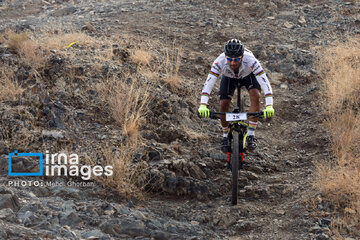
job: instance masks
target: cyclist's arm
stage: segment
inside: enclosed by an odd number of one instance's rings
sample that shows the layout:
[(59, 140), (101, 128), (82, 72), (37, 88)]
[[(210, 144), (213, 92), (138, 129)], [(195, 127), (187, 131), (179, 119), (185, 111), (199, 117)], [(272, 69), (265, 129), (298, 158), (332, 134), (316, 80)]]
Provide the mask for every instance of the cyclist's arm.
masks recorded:
[(265, 99), (265, 104), (266, 106), (271, 105), (273, 105), (273, 94), (271, 86), (269, 81), (264, 70), (261, 66), (259, 62), (260, 61), (255, 60), (255, 61), (251, 67), (256, 78), (261, 87), (261, 88), (264, 93)]
[(208, 103), (209, 97), (214, 86), (220, 74), (221, 70), (221, 68), (217, 60), (215, 60), (209, 73), (206, 81), (204, 84), (202, 91), (201, 100), (201, 104), (203, 104), (207, 105)]

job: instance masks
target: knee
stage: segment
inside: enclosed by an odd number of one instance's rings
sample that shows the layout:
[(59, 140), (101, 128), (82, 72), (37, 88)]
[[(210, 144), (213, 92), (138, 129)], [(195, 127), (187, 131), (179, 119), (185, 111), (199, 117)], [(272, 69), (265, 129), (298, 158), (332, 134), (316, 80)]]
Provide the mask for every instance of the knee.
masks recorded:
[(260, 100), (260, 91), (256, 89), (251, 89), (249, 93), (251, 100), (258, 101)]
[(229, 108), (231, 100), (220, 100), (220, 107), (221, 111), (225, 110), (225, 111)]

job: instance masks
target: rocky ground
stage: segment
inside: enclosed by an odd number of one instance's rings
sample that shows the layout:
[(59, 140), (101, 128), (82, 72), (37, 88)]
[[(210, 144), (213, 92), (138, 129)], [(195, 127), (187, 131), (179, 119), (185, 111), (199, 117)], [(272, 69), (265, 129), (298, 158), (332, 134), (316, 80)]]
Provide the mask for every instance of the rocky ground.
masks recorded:
[[(152, 84), (147, 123), (140, 129), (144, 145), (136, 155), (133, 163), (146, 165), (145, 176), (150, 176), (145, 199), (130, 200), (96, 184), (90, 187), (70, 186), (62, 187), (69, 179), (57, 178), (58, 186), (23, 187), (9, 185), (7, 174), (7, 154), (16, 149), (23, 152), (36, 151), (45, 148), (54, 151), (65, 148), (80, 153), (88, 152), (95, 153), (103, 146), (119, 146), (122, 133), (96, 99), (97, 74), (91, 61), (82, 57), (87, 54), (92, 55), (95, 51), (78, 46), (73, 49), (79, 57), (75, 62), (55, 52), (48, 58), (46, 81), (40, 82), (28, 76), (30, 71), (18, 61), (18, 57), (2, 42), (0, 46), (0, 64), (12, 66), (22, 87), (28, 90), (16, 101), (1, 101), (0, 106), (1, 131), (0, 146), (1, 180), (0, 193), (0, 236), (4, 239), (340, 239), (348, 235), (339, 236), (331, 227), (335, 220), (327, 215), (318, 215), (313, 207), (325, 210), (321, 197), (311, 186), (315, 171), (313, 161), (331, 157), (327, 150), (329, 146), (328, 135), (321, 125), (323, 118), (320, 107), (320, 82), (315, 67), (318, 47), (331, 46), (333, 41), (359, 34), (359, 3), (352, 1), (273, 0), (269, 1), (174, 1), (62, 1), (58, 0), (8, 1), (0, 1), (0, 30), (31, 31), (35, 36), (47, 31), (81, 31), (98, 38), (131, 36), (137, 41), (153, 42), (158, 45), (152, 48), (160, 51), (162, 46), (175, 43), (184, 49), (179, 73), (183, 80), (177, 91), (158, 83)], [(230, 206), (230, 173), (225, 167), (225, 156), (219, 152), (220, 128), (216, 120), (201, 120), (196, 115), (201, 89), (212, 61), (221, 53), (223, 44), (233, 37), (240, 38), (262, 63), (273, 85), (276, 115), (272, 121), (261, 123), (257, 131), (259, 146), (255, 152), (246, 155), (245, 169), (241, 171), (239, 201), (238, 206)], [(101, 66), (103, 74), (117, 74), (125, 70), (140, 74), (134, 63), (127, 60), (127, 47), (119, 49), (122, 64), (107, 63)], [(72, 63), (78, 80), (72, 83), (60, 76), (69, 70), (63, 62)], [(44, 178), (23, 177), (10, 180), (49, 180)], [(214, 93), (209, 105), (217, 109), (217, 97)], [(30, 168), (32, 164), (24, 161), (20, 167)], [(104, 41), (103, 49), (109, 48)]]

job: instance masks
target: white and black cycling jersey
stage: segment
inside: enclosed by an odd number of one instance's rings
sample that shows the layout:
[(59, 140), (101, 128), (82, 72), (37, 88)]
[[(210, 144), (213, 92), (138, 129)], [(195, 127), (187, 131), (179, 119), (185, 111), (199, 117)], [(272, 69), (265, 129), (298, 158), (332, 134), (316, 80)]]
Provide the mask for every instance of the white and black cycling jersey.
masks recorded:
[(247, 76), (252, 73), (255, 75), (256, 79), (260, 85), (263, 92), (265, 96), (266, 105), (273, 105), (272, 89), (265, 72), (260, 63), (255, 57), (251, 51), (245, 49), (241, 65), (237, 74), (234, 72), (229, 65), (226, 58), (225, 53), (222, 53), (213, 63), (202, 91), (201, 102), (203, 104), (208, 104), (208, 100), (212, 90), (219, 76), (222, 75), (228, 77), (237, 79), (241, 79)]

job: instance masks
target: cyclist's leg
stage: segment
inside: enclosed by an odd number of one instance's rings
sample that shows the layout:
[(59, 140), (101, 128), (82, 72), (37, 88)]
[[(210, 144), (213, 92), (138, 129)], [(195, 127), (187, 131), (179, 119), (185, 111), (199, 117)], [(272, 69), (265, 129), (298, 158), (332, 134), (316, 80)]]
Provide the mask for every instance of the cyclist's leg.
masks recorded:
[[(242, 85), (243, 85), (248, 89), (250, 97), (250, 107), (249, 112), (259, 112), (260, 110), (260, 94), (261, 88), (254, 75), (251, 72), (251, 74), (244, 78), (243, 81)], [(255, 131), (257, 126), (258, 118), (256, 117), (249, 117), (248, 139), (248, 149), (251, 150), (255, 149), (257, 146), (256, 141), (257, 143), (257, 140), (255, 136)]]
[[(260, 91), (257, 89), (255, 88), (253, 88), (249, 90), (250, 100), (250, 107), (249, 112), (259, 112), (260, 110)], [(252, 117), (251, 120), (256, 121), (259, 119), (256, 117), (250, 116)]]
[[(230, 107), (231, 99), (220, 99), (220, 112), (228, 112)], [(221, 125), (223, 128), (227, 128), (228, 127), (228, 123), (225, 119), (225, 116), (221, 115), (220, 117)]]
[[(229, 110), (230, 105), (231, 101), (231, 97), (232, 97), (234, 93), (235, 87), (234, 81), (230, 78), (225, 76), (222, 76), (220, 85), (220, 89), (219, 93), (220, 97), (220, 112), (228, 112)], [(220, 116), (220, 118), (221, 124), (224, 130), (228, 127), (228, 122), (226, 122), (225, 117), (226, 116)]]
[[(250, 107), (249, 112), (259, 112), (260, 110), (260, 97), (261, 87), (253, 73), (252, 73), (247, 76), (243, 78), (241, 82), (241, 86), (245, 86), (249, 92), (250, 98)], [(255, 122), (259, 121), (257, 117), (249, 117), (250, 120)]]
[[(230, 105), (231, 101), (231, 96), (233, 95), (235, 87), (233, 81), (232, 82), (230, 78), (223, 76), (221, 80), (220, 87), (220, 93), (219, 91), (220, 97), (220, 112), (228, 112), (229, 110)], [(223, 137), (221, 141), (221, 151), (225, 153), (229, 152), (230, 151), (228, 139), (229, 130), (228, 126), (228, 122), (226, 122), (226, 120), (225, 116), (220, 116), (220, 119), (223, 131)]]

